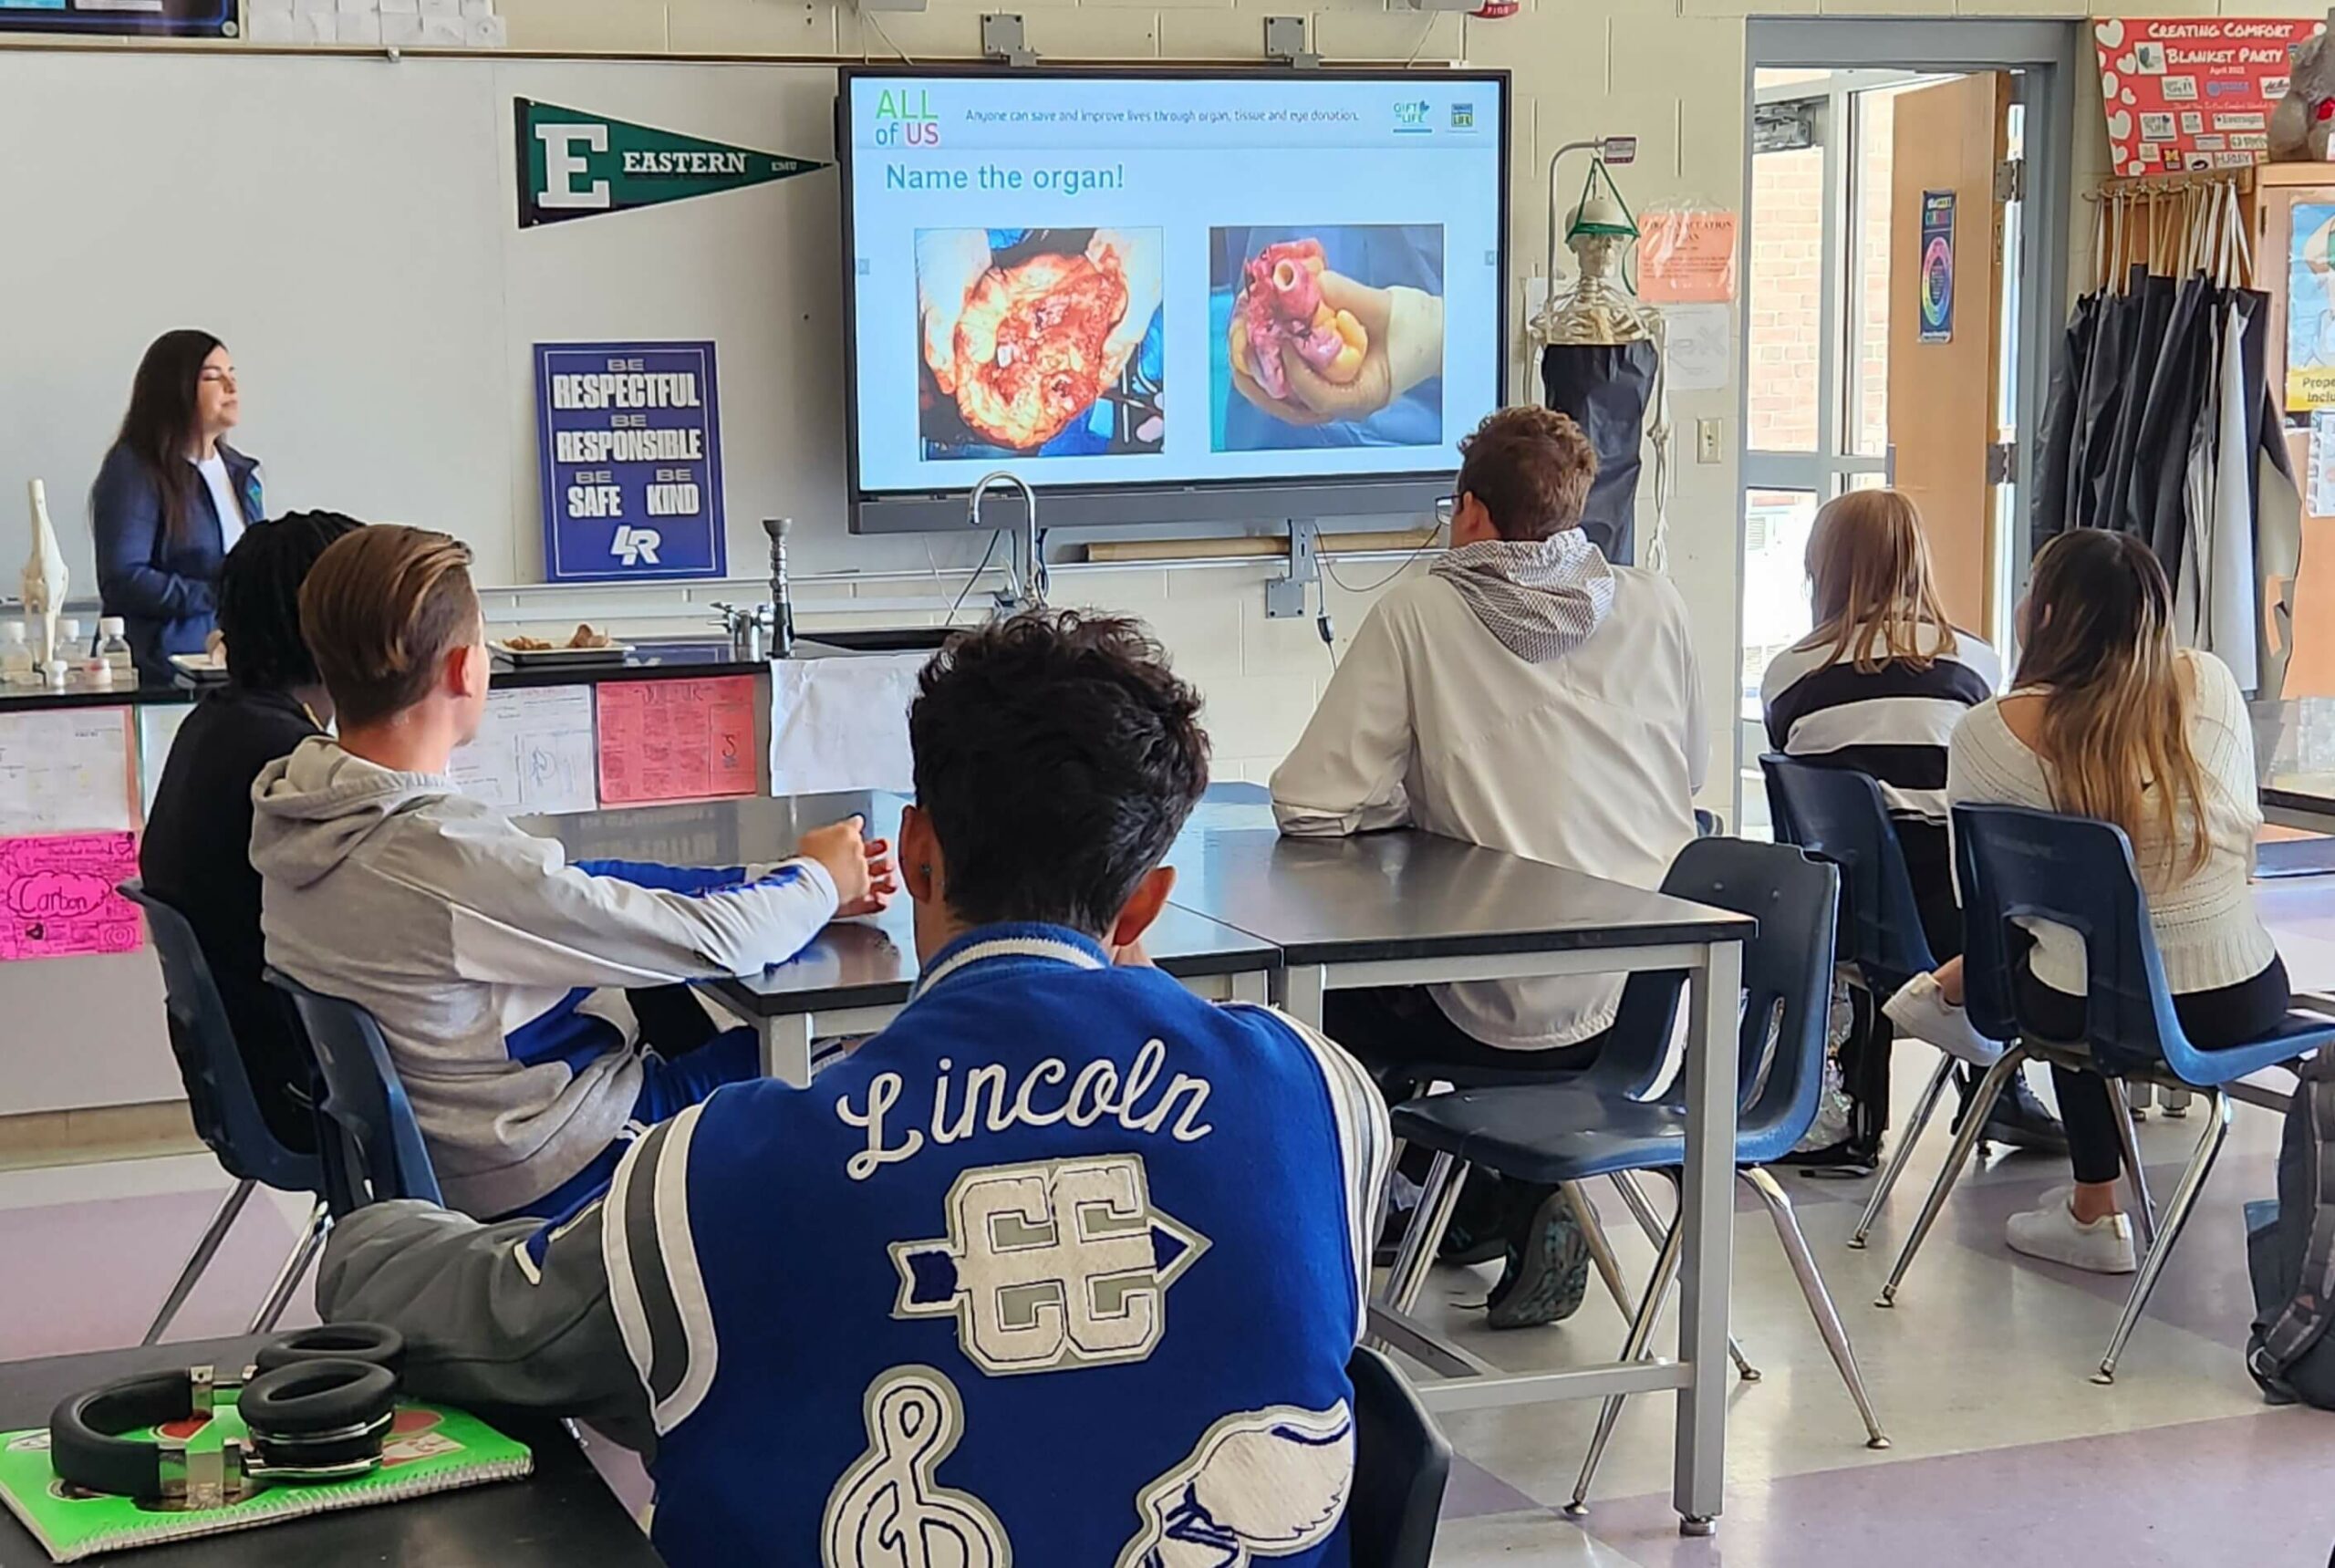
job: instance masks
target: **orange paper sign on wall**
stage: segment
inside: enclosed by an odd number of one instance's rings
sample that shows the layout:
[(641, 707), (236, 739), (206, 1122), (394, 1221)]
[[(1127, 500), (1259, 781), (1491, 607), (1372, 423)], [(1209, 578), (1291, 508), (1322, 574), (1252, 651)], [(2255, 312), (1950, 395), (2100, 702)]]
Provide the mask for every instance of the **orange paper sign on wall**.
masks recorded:
[(714, 679), (604, 682), (596, 689), (599, 794), (603, 805), (625, 805), (754, 794), (759, 784), (759, 752), (756, 744), (753, 677), (737, 676)]
[(1638, 261), (1638, 294), (1649, 305), (1730, 303), (1737, 297), (1737, 213), (1705, 210), (1673, 210), (1642, 213)]

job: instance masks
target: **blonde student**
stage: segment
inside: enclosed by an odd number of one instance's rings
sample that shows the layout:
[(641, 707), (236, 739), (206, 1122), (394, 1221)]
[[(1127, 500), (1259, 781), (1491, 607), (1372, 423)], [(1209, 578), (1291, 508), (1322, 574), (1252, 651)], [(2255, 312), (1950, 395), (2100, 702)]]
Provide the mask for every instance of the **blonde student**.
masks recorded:
[[(1949, 739), (1965, 714), (1994, 695), (2001, 680), (2000, 660), (1986, 640), (1952, 626), (1938, 595), (1919, 511), (1906, 494), (1885, 489), (1850, 492), (1819, 511), (1805, 554), (1814, 629), (1774, 659), (1762, 680), (1762, 701), (1769, 742), (1776, 752), (1873, 777), (1894, 823), (1930, 950), (1941, 961), (1962, 952), (1962, 926), (1947, 840), (1946, 774)], [(1999, 1096), (1987, 1131), (1997, 1142), (2063, 1152), (2065, 1134), (2021, 1078)], [(1980, 1066), (1998, 1058), (2002, 1046), (1965, 1032), (1954, 1035), (1957, 1054)], [(1964, 1094), (1975, 1087), (1976, 1073), (1965, 1075)]]

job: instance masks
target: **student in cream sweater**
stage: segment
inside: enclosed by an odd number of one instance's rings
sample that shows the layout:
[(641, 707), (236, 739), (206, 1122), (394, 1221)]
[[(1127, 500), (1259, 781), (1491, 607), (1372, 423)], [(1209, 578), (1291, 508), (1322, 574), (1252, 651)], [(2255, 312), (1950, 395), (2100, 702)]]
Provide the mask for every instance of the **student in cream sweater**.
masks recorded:
[[(1951, 802), (2017, 805), (2110, 821), (2131, 836), (2164, 968), (2182, 1027), (2201, 1048), (2224, 1048), (2264, 1035), (2287, 1014), (2289, 981), (2274, 941), (2255, 913), (2249, 882), (2259, 815), (2251, 733), (2243, 696), (2229, 670), (2210, 654), (2174, 648), (2169, 585), (2153, 554), (2134, 537), (2088, 528), (2058, 537), (2036, 558), (2014, 690), (1973, 710), (1956, 729), (1950, 748), (1948, 794)], [(2076, 1182), (2072, 1189), (2007, 1221), (2006, 1239), (2014, 1250), (2096, 1272), (2130, 1272), (2137, 1265), (2132, 1227), (2118, 1200), (2122, 1147), (2106, 1084), (2094, 1075), (2053, 1070)], [(2044, 1038), (2081, 1039), (2088, 985), (2082, 939), (2073, 931), (2038, 920), (2018, 986), (2021, 1020)], [(1958, 1014), (1961, 989), (1957, 964), (1935, 975), (1938, 1000)]]

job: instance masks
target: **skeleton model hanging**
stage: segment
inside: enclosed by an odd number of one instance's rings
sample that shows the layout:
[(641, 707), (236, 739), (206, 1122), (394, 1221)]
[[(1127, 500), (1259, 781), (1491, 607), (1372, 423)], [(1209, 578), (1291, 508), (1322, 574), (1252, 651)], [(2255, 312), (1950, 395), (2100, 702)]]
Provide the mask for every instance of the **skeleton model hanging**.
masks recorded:
[[(1634, 549), (1635, 503), (1643, 445), (1651, 444), (1654, 455), (1654, 526), (1642, 555), (1647, 567), (1664, 570), (1669, 483), (1669, 427), (1664, 378), (1664, 322), (1659, 313), (1637, 303), (1629, 292), (1622, 266), (1639, 232), (1613, 180), (1609, 165), (1628, 163), (1634, 153), (1634, 140), (1612, 138), (1560, 148), (1550, 162), (1550, 299), (1531, 324), (1531, 339), (1538, 348), (1543, 400), (1578, 421), (1598, 453), (1601, 470), (1588, 504), (1583, 527), (1611, 559), (1628, 563), (1642, 554)], [(1572, 150), (1594, 151), (1588, 182), (1573, 212), (1561, 219), (1554, 196), (1557, 162)], [(1562, 230), (1578, 271), (1571, 291), (1556, 291), (1555, 238)]]

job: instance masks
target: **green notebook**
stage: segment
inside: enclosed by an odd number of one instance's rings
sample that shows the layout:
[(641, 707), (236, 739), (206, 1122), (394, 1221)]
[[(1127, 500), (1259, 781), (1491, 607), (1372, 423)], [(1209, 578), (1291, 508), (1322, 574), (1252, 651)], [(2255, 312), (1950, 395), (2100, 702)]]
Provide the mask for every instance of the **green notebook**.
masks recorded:
[[(533, 1460), (529, 1449), (463, 1412), (420, 1404), (400, 1404), (380, 1468), (363, 1477), (330, 1484), (271, 1486), (232, 1506), (196, 1511), (150, 1509), (127, 1498), (79, 1493), (57, 1480), (49, 1463), (47, 1430), (0, 1434), (0, 1498), (58, 1563), (73, 1563), (100, 1553), (232, 1532), (330, 1511), (390, 1502), (529, 1474)], [(202, 1431), (191, 1448), (215, 1448), (244, 1429), (224, 1397), (207, 1428), (192, 1422), (172, 1424), (172, 1436)]]

